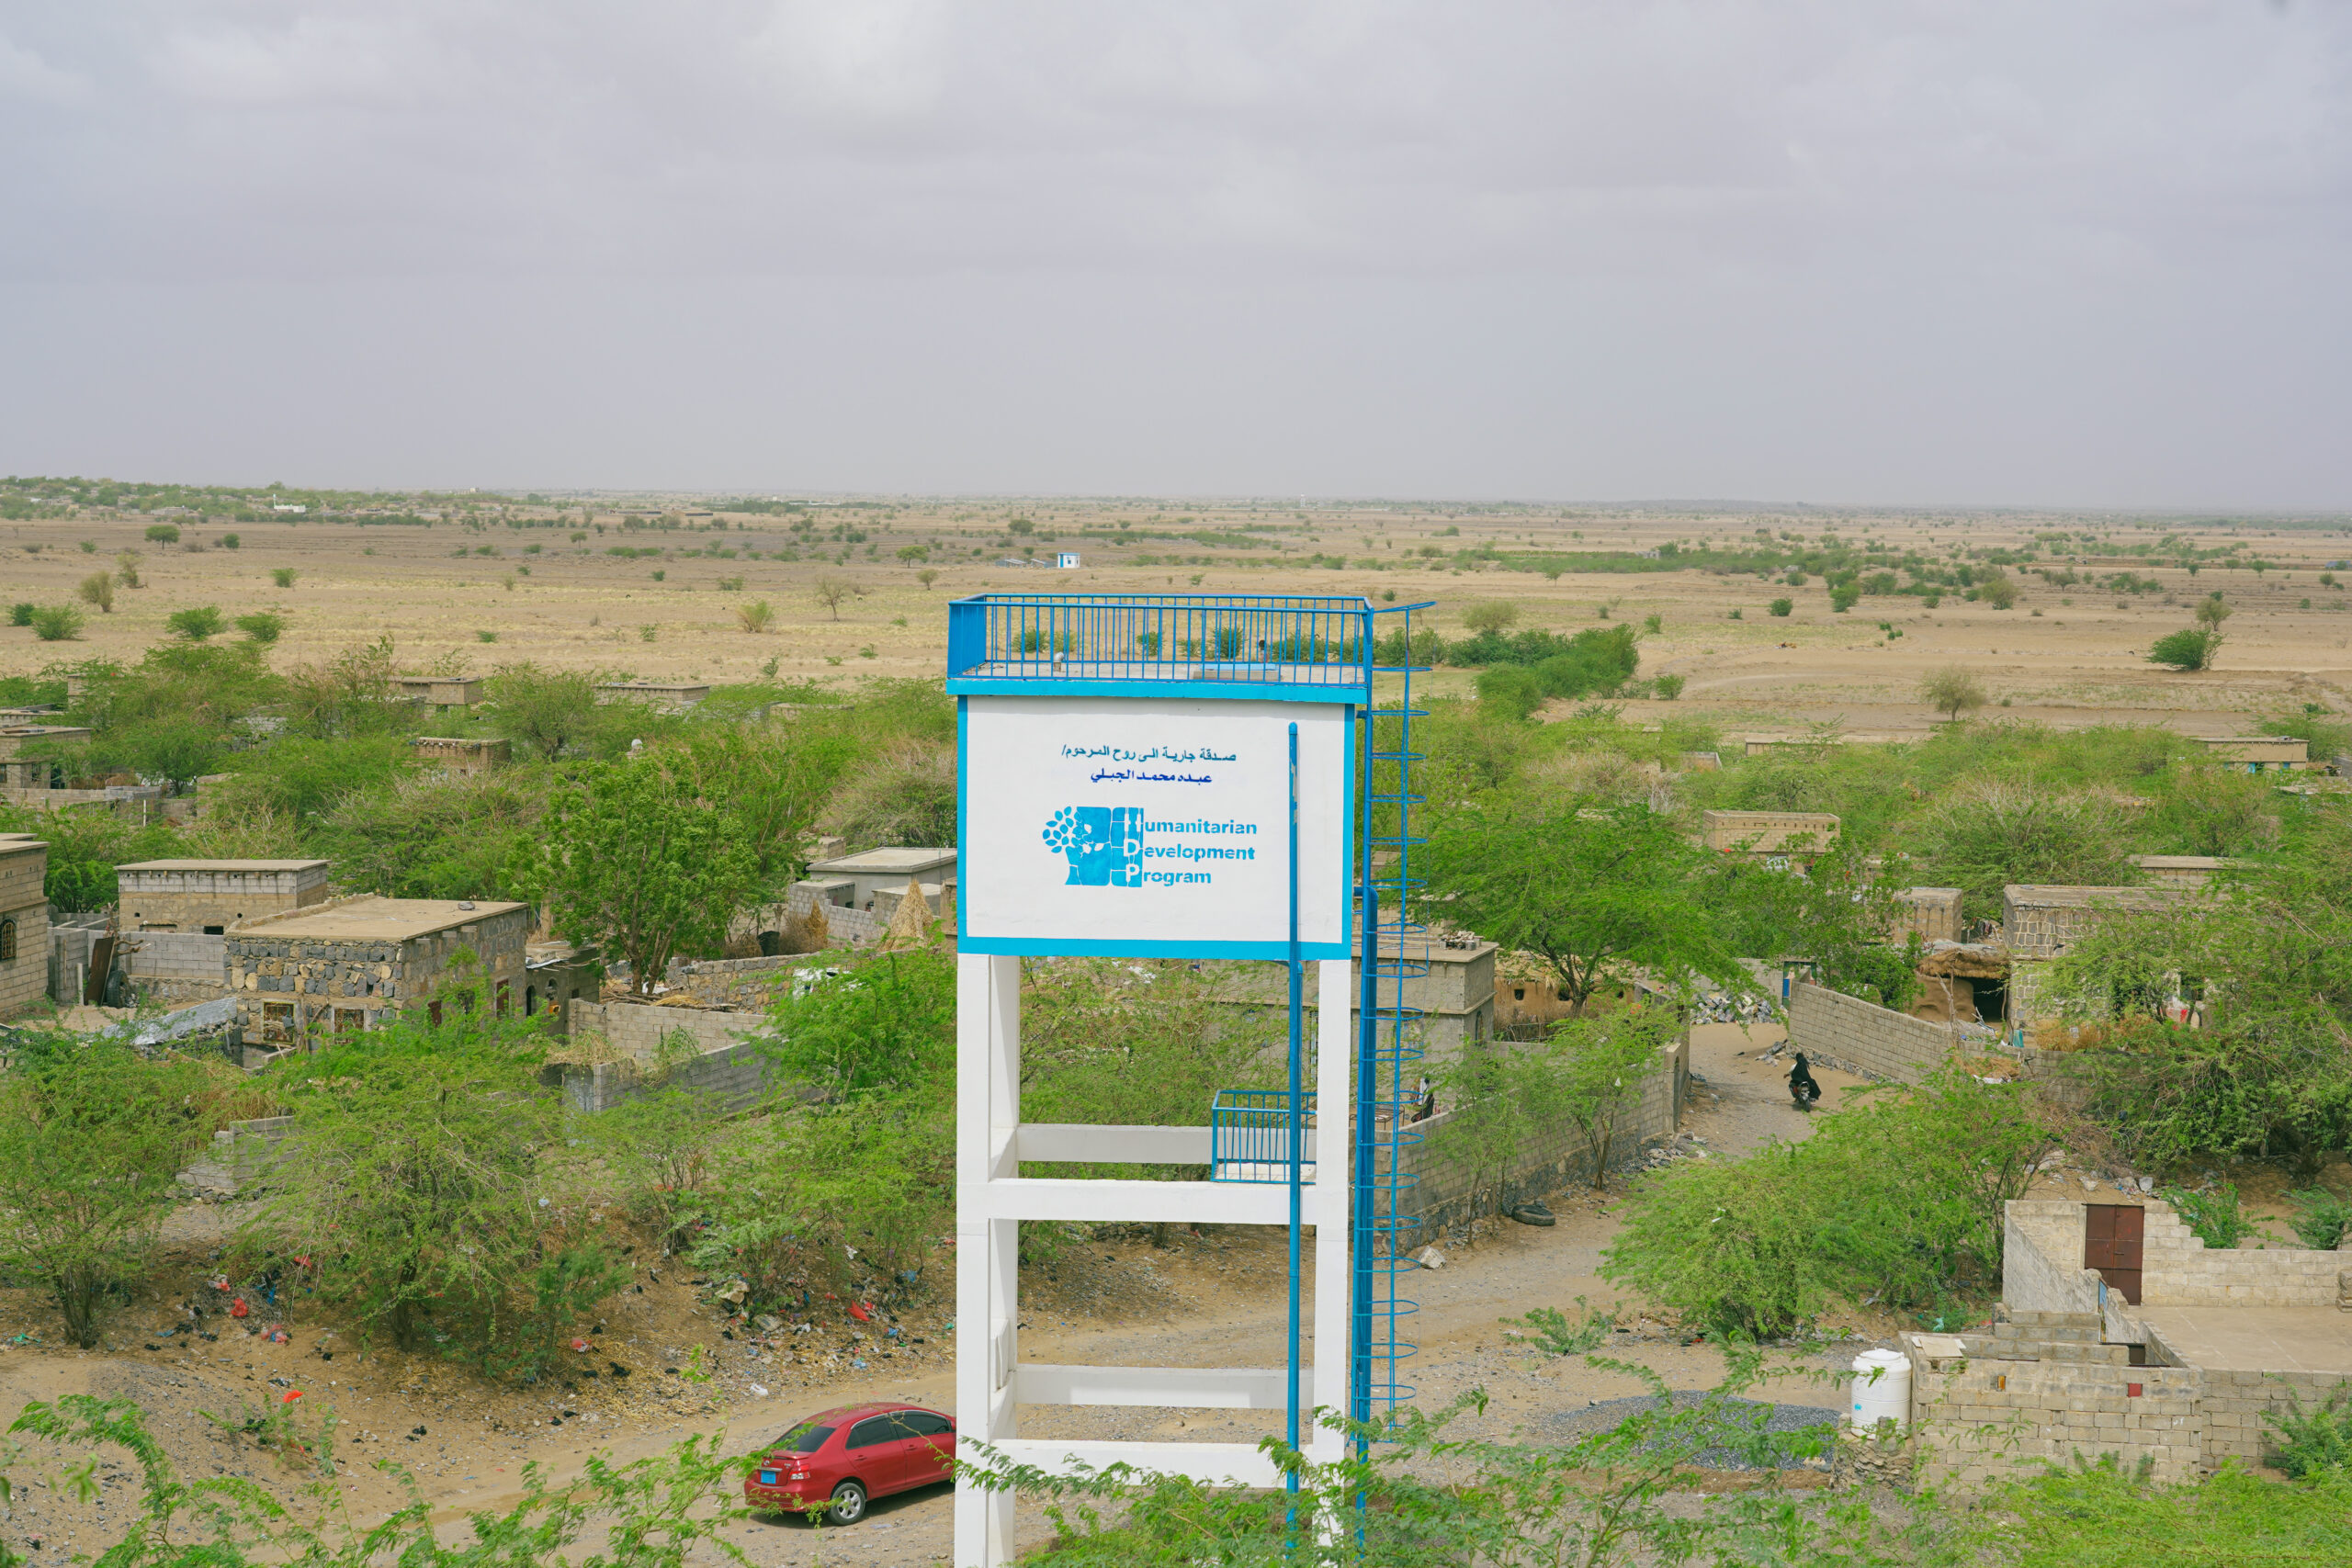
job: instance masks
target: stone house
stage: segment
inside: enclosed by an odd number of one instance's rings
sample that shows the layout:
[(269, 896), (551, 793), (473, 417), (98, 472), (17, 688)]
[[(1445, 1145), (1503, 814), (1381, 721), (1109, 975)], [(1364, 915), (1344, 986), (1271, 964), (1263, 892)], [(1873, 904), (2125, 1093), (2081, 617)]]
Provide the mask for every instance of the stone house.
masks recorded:
[(2307, 741), (2294, 737), (2253, 737), (2249, 738), (2197, 738), (2199, 743), (2205, 748), (2208, 760), (2252, 773), (2296, 771), (2311, 767)]
[(2071, 886), (2009, 885), (2004, 887), (2001, 940), (2011, 958), (2007, 999), (2009, 1021), (2019, 1027), (2048, 1015), (2050, 1009), (2041, 1000), (2043, 964), (2060, 956), (2105, 918), (2115, 913), (2159, 912), (2177, 908), (2193, 894), (2174, 886)]
[(1901, 922), (1890, 934), (1890, 939), (1898, 942), (1915, 933), (1924, 944), (1940, 942), (1957, 942), (1962, 939), (1962, 889), (1921, 886), (1904, 889), (1894, 896), (1902, 908)]
[(90, 740), (94, 732), (85, 728), (36, 724), (14, 724), (0, 728), (0, 788), (21, 790), (61, 789), (66, 787), (67, 778), (63, 763), (42, 758), (29, 758), (23, 755), (24, 750), (42, 742), (79, 743)]
[(48, 900), (44, 891), (48, 846), (45, 841), (27, 834), (0, 834), (0, 1019), (15, 1017), (37, 1006), (50, 989)]
[(398, 676), (390, 682), (395, 696), (437, 708), (469, 707), (482, 701), (483, 682), (478, 678), (437, 676)]
[[(437, 1022), (453, 987), (470, 985), (481, 1005), (502, 1016), (521, 1010), (526, 964), (526, 946), (533, 922), (531, 907), (522, 903), (405, 899), (361, 896), (245, 922), (226, 933), (227, 984), (239, 999), (239, 1019), (248, 1041), (273, 1044), (296, 1042), (313, 1032), (357, 1030), (390, 1021), (394, 1014), (419, 1009)], [(471, 953), (473, 964), (452, 968), (460, 953)]]
[[(1430, 935), (1407, 943), (1405, 960), (1422, 972), (1406, 976), (1401, 987), (1403, 1005), (1419, 1011), (1409, 1026), (1430, 1061), (1449, 1061), (1458, 1056), (1464, 1044), (1481, 1044), (1496, 1033), (1496, 944), (1475, 937)], [(1283, 965), (1250, 964), (1236, 991), (1246, 1006), (1287, 1009), (1287, 986)], [(1351, 966), (1351, 998), (1360, 998), (1362, 975), (1360, 931)], [(1399, 988), (1394, 980), (1381, 978), (1379, 1005), (1395, 1005)], [(1310, 982), (1306, 987), (1305, 1010), (1311, 1017), (1317, 1009), (1317, 987)], [(1360, 1021), (1361, 1008), (1351, 1007), (1351, 1022)]]
[(708, 697), (712, 687), (704, 682), (634, 681), (599, 683), (594, 689), (599, 702), (630, 701), (643, 703), (658, 711), (676, 713), (687, 711)]
[(808, 889), (821, 901), (856, 910), (875, 912), (877, 895), (901, 895), (910, 878), (918, 883), (936, 910), (944, 897), (952, 898), (958, 853), (955, 848), (912, 848), (888, 847), (812, 861), (795, 890)]
[(421, 762), (447, 773), (469, 777), (506, 766), (511, 759), (511, 742), (506, 739), (417, 737), (410, 740), (411, 750)]
[(2210, 1249), (2165, 1203), (2132, 1197), (2122, 1201), (2014, 1201), (2005, 1206), (2003, 1305), (1990, 1334), (1904, 1334), (1903, 1348), (1912, 1365), (1910, 1425), (1934, 1475), (1972, 1488), (2037, 1464), (2113, 1455), (2127, 1473), (2144, 1461), (2160, 1484), (2197, 1480), (2233, 1459), (2251, 1468), (2265, 1457), (2267, 1416), (2299, 1398), (2308, 1409), (2352, 1374), (2352, 1253), (2285, 1247)]
[(1814, 858), (1836, 847), (1842, 824), (1837, 814), (1765, 811), (1709, 811), (1702, 813), (1702, 846), (1717, 852), (1740, 854), (1752, 859)]
[(201, 932), (218, 936), (241, 920), (290, 912), (326, 901), (330, 862), (324, 859), (254, 860), (169, 859), (117, 865), (120, 925), (124, 931)]

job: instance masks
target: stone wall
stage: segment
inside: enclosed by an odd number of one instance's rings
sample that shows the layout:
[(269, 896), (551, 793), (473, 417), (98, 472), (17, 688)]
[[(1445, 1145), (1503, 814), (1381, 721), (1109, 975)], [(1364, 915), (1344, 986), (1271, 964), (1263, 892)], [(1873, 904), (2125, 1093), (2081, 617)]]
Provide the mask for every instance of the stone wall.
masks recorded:
[(47, 897), (43, 892), (47, 858), (46, 843), (25, 838), (0, 839), (0, 919), (8, 922), (7, 937), (13, 952), (0, 962), (0, 1020), (16, 1016), (39, 1005), (48, 988), (50, 976)]
[(2232, 1458), (2251, 1470), (2276, 1448), (2277, 1438), (2265, 1418), (2267, 1415), (2287, 1413), (2298, 1398), (2306, 1412), (2325, 1400), (2344, 1379), (2338, 1374), (2302, 1371), (2284, 1372), (2241, 1370), (2205, 1370), (2199, 1372), (2202, 1461), (2209, 1473)]
[(1840, 818), (1833, 813), (1709, 810), (1702, 814), (1702, 840), (1704, 847), (1716, 852), (1744, 852), (1756, 854), (1778, 853), (1792, 850), (1802, 853), (1820, 854), (1835, 847), (1840, 832)]
[(2160, 911), (2177, 907), (2188, 895), (2178, 889), (2138, 886), (2009, 886), (2004, 887), (2002, 941), (2016, 959), (2041, 960), (2060, 956), (2095, 925), (2113, 914)]
[(330, 862), (317, 861), (254, 865), (143, 863), (117, 867), (121, 927), (127, 933), (146, 926), (167, 927), (181, 932), (200, 934), (206, 927), (220, 927), (318, 905), (327, 900)]
[(1816, 985), (1800, 982), (1792, 987), (1788, 1010), (1790, 1043), (1811, 1058), (1867, 1077), (1914, 1083), (1923, 1081), (1951, 1048), (1954, 1037), (1947, 1026), (1915, 1019)]
[(2068, 1201), (2018, 1200), (2005, 1204), (2002, 1299), (2014, 1313), (2097, 1314), (2099, 1310), (2098, 1275), (2082, 1266), (2085, 1240), (2083, 1205)]
[(2041, 1354), (2059, 1347), (2018, 1343), (2008, 1350), (1967, 1336), (1903, 1335), (1913, 1370), (1912, 1421), (1932, 1479), (1968, 1490), (2050, 1463), (2070, 1467), (2075, 1459), (2114, 1455), (2128, 1474), (2144, 1459), (2158, 1484), (2198, 1480), (2206, 1463), (2206, 1416), (2199, 1407), (2205, 1377), (2193, 1370), (2140, 1366), (2089, 1355), (2097, 1351), (2126, 1352), (2126, 1347), (2098, 1345), (2095, 1314), (2061, 1330), (2055, 1324), (2038, 1330), (2087, 1336), (2082, 1357)]
[(781, 954), (721, 960), (673, 960), (663, 980), (673, 992), (687, 994), (702, 1005), (764, 1010), (780, 995), (791, 991), (797, 973), (810, 968), (810, 954)]
[[(1415, 1179), (1400, 1199), (1402, 1213), (1421, 1218), (1425, 1235), (1432, 1235), (1438, 1228), (1502, 1211), (1569, 1184), (1590, 1179), (1592, 1154), (1578, 1129), (1566, 1123), (1541, 1129), (1521, 1141), (1498, 1182), (1491, 1173), (1477, 1170), (1463, 1156), (1453, 1135), (1463, 1125), (1461, 1111), (1449, 1111), (1408, 1129), (1421, 1140), (1403, 1152), (1400, 1168)], [(1644, 1080), (1636, 1106), (1623, 1119), (1610, 1162), (1612, 1168), (1631, 1161), (1642, 1149), (1673, 1134), (1688, 1064), (1687, 1048), (1679, 1041), (1661, 1050), (1657, 1069)]]
[(191, 1005), (230, 994), (227, 977), (226, 937), (197, 931), (140, 931), (125, 936), (124, 971), (128, 978), (152, 1000), (171, 1008)]
[(2144, 1306), (2332, 1307), (2337, 1304), (2339, 1271), (2352, 1265), (2352, 1254), (2285, 1247), (2212, 1249), (2193, 1234), (2166, 1203), (2146, 1203), (2142, 1302)]
[(725, 1114), (752, 1106), (766, 1095), (773, 1075), (773, 1064), (756, 1043), (739, 1041), (701, 1051), (696, 1056), (673, 1064), (666, 1072), (657, 1072), (633, 1060), (556, 1065), (546, 1069), (547, 1075), (560, 1081), (569, 1108), (582, 1112), (603, 1111), (634, 1100), (677, 1089), (706, 1098), (707, 1108), (714, 1114)]
[(228, 987), (241, 998), (241, 1021), (248, 1039), (274, 1043), (316, 1027), (374, 1027), (413, 1005), (438, 1009), (431, 995), (458, 948), (471, 949), (481, 966), (477, 978), (485, 1009), (500, 1015), (521, 1012), (526, 944), (533, 917), (528, 906), (487, 908), (464, 924), (410, 937), (347, 938), (331, 935), (281, 934), (280, 922), (299, 921), (334, 907), (367, 903), (368, 895), (246, 923), (227, 935)]
[(598, 1043), (614, 1057), (626, 1058), (650, 1066), (662, 1057), (665, 1042), (682, 1032), (699, 1053), (729, 1047), (750, 1034), (767, 1032), (765, 1019), (758, 1012), (616, 1001), (598, 1002), (582, 999), (573, 1002), (569, 1010), (569, 1035), (582, 1045), (582, 1054), (596, 1055)]
[(1923, 943), (1961, 941), (1963, 923), (1962, 912), (1962, 889), (1917, 886), (1899, 891), (1894, 897), (1903, 912), (1893, 934), (1897, 938), (1916, 933)]

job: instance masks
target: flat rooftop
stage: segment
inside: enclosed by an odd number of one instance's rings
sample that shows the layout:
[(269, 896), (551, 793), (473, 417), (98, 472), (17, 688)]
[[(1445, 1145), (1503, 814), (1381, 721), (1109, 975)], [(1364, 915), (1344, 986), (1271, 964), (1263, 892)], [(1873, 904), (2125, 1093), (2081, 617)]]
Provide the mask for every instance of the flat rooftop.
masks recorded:
[(2003, 888), (2004, 901), (2022, 907), (2062, 908), (2112, 904), (2126, 907), (2154, 907), (2174, 903), (2183, 897), (2182, 890), (2154, 886), (2094, 886), (2009, 885)]
[(244, 923), (233, 934), (251, 940), (315, 939), (348, 942), (384, 942), (405, 941), (476, 922), (506, 912), (527, 909), (528, 906), (518, 902), (478, 901), (469, 905), (459, 901), (368, 897), (330, 907)]
[(249, 860), (164, 859), (117, 865), (117, 872), (286, 872), (326, 867), (332, 863), (323, 859)]
[(2132, 1315), (2160, 1334), (2166, 1345), (2192, 1365), (2208, 1370), (2298, 1371), (2352, 1376), (2352, 1315), (2332, 1307), (2202, 1307), (2160, 1306), (2127, 1309)]
[(957, 852), (955, 848), (879, 848), (854, 854), (809, 863), (808, 870), (854, 874), (914, 874), (956, 861)]

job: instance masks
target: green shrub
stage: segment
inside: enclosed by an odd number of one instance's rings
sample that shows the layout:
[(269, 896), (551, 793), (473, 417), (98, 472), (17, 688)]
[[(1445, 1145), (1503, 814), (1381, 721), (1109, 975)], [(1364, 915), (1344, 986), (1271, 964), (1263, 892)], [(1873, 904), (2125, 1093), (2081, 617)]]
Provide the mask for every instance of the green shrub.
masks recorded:
[(82, 612), (71, 605), (51, 605), (34, 610), (30, 624), (39, 640), (49, 642), (70, 640), (78, 637), (85, 623), (85, 618)]
[(2149, 661), (2165, 665), (2182, 671), (2195, 671), (2211, 668), (2223, 638), (2218, 628), (2190, 627), (2167, 634), (2154, 644), (2147, 657)]
[(242, 537), (236, 533), (232, 532), (220, 536), (216, 542), (219, 547), (232, 550), (240, 549)]
[(2161, 1188), (2157, 1195), (2173, 1207), (2180, 1220), (2211, 1249), (2233, 1249), (2256, 1229), (2243, 1213), (2235, 1186), (2225, 1183), (2213, 1192), (2198, 1192), (2177, 1187)]
[(162, 1224), (178, 1193), (177, 1174), (213, 1130), (187, 1112), (190, 1100), (204, 1086), (201, 1070), (180, 1057), (145, 1055), (122, 1043), (57, 1036), (30, 1051), (18, 1044), (11, 1071), (0, 1077), (0, 1206), (9, 1222), (0, 1228), (0, 1267), (18, 1280), (38, 1284), (59, 1307), (69, 1340), (85, 1349), (98, 1347), (105, 1308), (142, 1279)]
[(207, 605), (192, 607), (174, 612), (166, 617), (166, 626), (176, 635), (191, 641), (204, 641), (224, 630), (228, 621), (217, 606)]
[(287, 616), (272, 612), (254, 612), (236, 618), (234, 626), (255, 643), (269, 644), (278, 640), (287, 625)]
[(1677, 673), (1661, 673), (1651, 682), (1654, 694), (1659, 700), (1677, 701), (1686, 686), (1686, 677)]
[(2352, 1382), (2339, 1382), (2322, 1403), (2306, 1411), (2299, 1393), (2289, 1387), (2290, 1408), (2286, 1411), (2266, 1410), (2265, 1420), (2279, 1439), (2275, 1450), (2264, 1461), (2296, 1481), (2330, 1473), (2342, 1477), (2352, 1472)]
[(1803, 1143), (1770, 1145), (1744, 1159), (1695, 1160), (1649, 1180), (1627, 1201), (1625, 1226), (1606, 1255), (1602, 1274), (1633, 1286), (1691, 1323), (1758, 1336), (1778, 1335), (1838, 1303), (1860, 1304), (1866, 1297), (1924, 1314), (1957, 1314), (1962, 1302), (1997, 1292), (2001, 1267), (2002, 1203), (2023, 1195), (2034, 1165), (2055, 1142), (2018, 1087), (1980, 1084), (1954, 1074), (1921, 1087), (1876, 1089), (1850, 1098)]
[(1832, 612), (1841, 614), (1849, 611), (1859, 601), (1861, 592), (1859, 586), (1850, 582), (1842, 582), (1830, 589), (1829, 601)]
[(37, 608), (31, 602), (17, 602), (11, 606), (9, 625), (16, 626), (29, 626), (33, 625)]
[(276, 586), (282, 589), (292, 587), (296, 582), (298, 575), (297, 570), (289, 567), (271, 568), (270, 572), (271, 580)]
[(1768, 607), (1770, 615), (1776, 617), (1786, 617), (1792, 615), (1793, 608), (1793, 601), (1784, 597), (1772, 600)]
[(2335, 1250), (2342, 1245), (2347, 1231), (2352, 1231), (2352, 1201), (2323, 1190), (2289, 1192), (2289, 1198), (2298, 1205), (2299, 1212), (2291, 1225), (2305, 1247), (2316, 1250)]

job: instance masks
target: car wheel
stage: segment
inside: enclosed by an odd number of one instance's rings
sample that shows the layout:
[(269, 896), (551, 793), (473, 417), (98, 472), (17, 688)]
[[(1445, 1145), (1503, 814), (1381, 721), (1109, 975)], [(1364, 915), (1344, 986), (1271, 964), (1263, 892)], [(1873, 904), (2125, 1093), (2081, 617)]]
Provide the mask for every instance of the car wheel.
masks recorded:
[(855, 1481), (845, 1481), (834, 1489), (826, 1517), (831, 1523), (842, 1526), (854, 1524), (865, 1516), (868, 1500), (865, 1486)]

